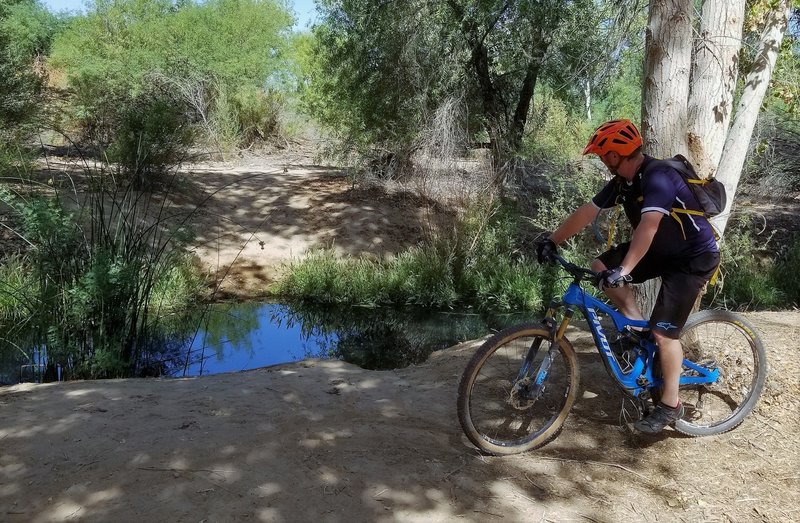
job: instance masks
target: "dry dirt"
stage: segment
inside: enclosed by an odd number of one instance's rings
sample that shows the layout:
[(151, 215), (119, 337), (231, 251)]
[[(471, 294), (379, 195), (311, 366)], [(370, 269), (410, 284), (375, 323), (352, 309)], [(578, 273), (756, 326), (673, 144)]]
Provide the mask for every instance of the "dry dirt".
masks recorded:
[[(693, 439), (669, 431), (655, 438), (634, 437), (619, 424), (620, 395), (603, 368), (585, 330), (575, 327), (568, 334), (578, 348), (582, 374), (581, 393), (560, 437), (540, 450), (503, 458), (480, 455), (462, 435), (454, 410), (459, 375), (480, 339), (435, 353), (425, 364), (393, 371), (369, 371), (338, 361), (315, 360), (246, 372), (188, 379), (142, 379), (19, 385), (0, 389), (0, 520), (11, 522), (82, 521), (320, 521), (324, 522), (393, 521), (800, 521), (799, 397), (800, 373), (797, 344), (800, 337), (800, 311), (747, 314), (765, 338), (771, 373), (758, 409), (738, 429), (721, 436)], [(366, 194), (327, 168), (279, 164), (268, 169), (205, 167), (194, 174), (192, 188), (200, 198), (223, 186), (196, 222), (209, 245), (198, 251), (211, 267), (235, 266), (232, 293), (256, 294), (283, 261), (315, 246), (333, 244), (341, 253), (392, 252), (411, 242), (434, 216), (447, 217), (413, 197), (372, 189)]]

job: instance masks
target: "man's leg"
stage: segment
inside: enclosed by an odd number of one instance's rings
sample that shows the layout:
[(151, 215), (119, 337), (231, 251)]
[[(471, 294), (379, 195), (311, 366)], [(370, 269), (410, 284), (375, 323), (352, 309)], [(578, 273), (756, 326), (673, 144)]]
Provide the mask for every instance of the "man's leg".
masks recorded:
[(659, 433), (665, 427), (673, 423), (683, 416), (683, 407), (680, 403), (678, 393), (682, 365), (683, 353), (680, 341), (665, 336), (657, 331), (652, 331), (659, 348), (659, 360), (661, 364), (663, 383), (661, 399), (654, 409), (647, 417), (634, 423), (633, 427), (642, 433), (654, 434)]
[(653, 334), (659, 349), (659, 359), (661, 366), (663, 381), (663, 386), (661, 394), (661, 402), (669, 407), (676, 408), (679, 402), (679, 381), (682, 370), (683, 353), (682, 346), (679, 340), (672, 339), (665, 336), (658, 331), (654, 331)]

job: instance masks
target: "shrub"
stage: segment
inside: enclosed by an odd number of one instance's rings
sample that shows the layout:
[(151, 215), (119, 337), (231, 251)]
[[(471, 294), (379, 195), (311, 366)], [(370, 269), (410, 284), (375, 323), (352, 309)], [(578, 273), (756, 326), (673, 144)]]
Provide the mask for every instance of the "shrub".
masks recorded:
[(554, 96), (553, 92), (547, 89), (537, 89), (533, 101), (526, 134), (523, 141), (520, 153), (525, 157), (536, 162), (563, 163), (570, 161), (582, 150), (591, 131), (585, 119), (571, 115), (565, 103)]
[(250, 88), (239, 88), (233, 100), (233, 107), (235, 111), (235, 118), (238, 123), (239, 146), (247, 147), (258, 141), (264, 141), (280, 132), (280, 115), (284, 102), (283, 97), (277, 91), (265, 91), (261, 89), (249, 87)]
[(154, 183), (157, 177), (165, 173), (170, 167), (183, 161), (193, 140), (193, 134), (187, 118), (188, 108), (181, 98), (169, 91), (156, 85), (131, 100), (122, 99), (117, 101), (118, 112), (111, 117), (116, 119), (110, 146), (107, 152), (109, 160), (120, 163), (123, 173), (138, 188)]
[(413, 247), (388, 260), (379, 260), (369, 257), (338, 259), (333, 251), (318, 251), (291, 265), (288, 273), (273, 290), (276, 294), (292, 299), (334, 304), (367, 305), (390, 304), (397, 305), (412, 304), (426, 307), (447, 308), (458, 306), (473, 306), (480, 309), (499, 310), (536, 309), (542, 306), (542, 287), (550, 291), (552, 280), (547, 273), (521, 255), (516, 248), (518, 217), (509, 207), (488, 206), (473, 208), (453, 231), (441, 233), (419, 246)]
[(779, 306), (784, 300), (779, 288), (775, 286), (772, 276), (773, 262), (761, 252), (749, 227), (749, 220), (744, 218), (728, 223), (721, 246), (721, 261), (722, 287), (712, 295), (712, 303), (720, 303), (724, 306), (742, 309), (753, 308), (769, 308)]
[(32, 246), (23, 258), (6, 259), (0, 270), (4, 282), (0, 290), (0, 350), (31, 353), (45, 347), (49, 365), (61, 366), (68, 376), (83, 378), (114, 377), (132, 374), (147, 356), (151, 346), (168, 317), (186, 315), (198, 296), (202, 283), (183, 247), (190, 237), (182, 230), (180, 222), (169, 221), (166, 210), (154, 217), (143, 219), (151, 195), (133, 189), (133, 184), (122, 185), (107, 175), (90, 174), (90, 186), (86, 202), (75, 210), (67, 210), (57, 195), (51, 197), (30, 195), (22, 197), (0, 186), (0, 200), (10, 206), (20, 225), (18, 231)]
[(800, 239), (796, 239), (789, 247), (786, 251), (779, 256), (774, 266), (772, 273), (772, 278), (776, 288), (781, 290), (785, 300), (784, 305), (797, 307), (800, 306), (800, 278), (796, 275), (800, 274)]
[[(206, 2), (187, 2), (123, 0), (96, 0), (85, 16), (78, 17), (55, 39), (50, 65), (63, 71), (74, 94), (75, 116), (88, 140), (103, 150), (118, 139), (117, 132), (128, 133), (113, 149), (113, 153), (123, 158), (142, 158), (153, 152), (152, 148), (138, 146), (137, 135), (156, 145), (164, 136), (173, 139), (177, 116), (189, 105), (205, 129), (213, 133), (212, 139), (223, 149), (240, 144), (238, 113), (246, 114), (244, 121), (248, 133), (266, 132), (277, 99), (261, 99), (255, 92), (282, 69), (292, 18), (284, 2), (276, 0), (210, 0)], [(170, 86), (175, 95), (166, 99), (162, 93), (154, 100), (153, 78), (160, 79), (158, 84)], [(234, 86), (244, 86), (245, 95), (238, 102)], [(216, 107), (217, 115), (206, 115), (207, 106)], [(154, 134), (159, 125), (164, 126), (165, 135)], [(178, 96), (184, 98), (177, 106)]]

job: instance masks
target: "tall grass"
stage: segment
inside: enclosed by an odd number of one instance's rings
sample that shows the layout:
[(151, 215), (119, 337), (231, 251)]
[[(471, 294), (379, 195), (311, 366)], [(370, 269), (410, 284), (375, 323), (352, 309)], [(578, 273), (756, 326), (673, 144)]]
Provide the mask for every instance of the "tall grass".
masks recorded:
[(365, 306), (412, 304), (425, 307), (444, 308), (467, 306), (492, 310), (534, 310), (542, 306), (542, 290), (550, 287), (551, 280), (543, 269), (516, 249), (515, 238), (519, 218), (510, 208), (493, 205), (472, 209), (453, 230), (441, 232), (420, 246), (411, 248), (388, 260), (379, 260), (372, 257), (346, 258), (340, 259), (330, 250), (318, 251), (291, 266), (287, 274), (274, 289), (275, 294), (291, 299)]
[[(22, 254), (0, 260), (0, 351), (32, 353), (46, 350), (48, 364), (61, 367), (72, 378), (99, 378), (131, 375), (146, 356), (167, 321), (186, 312), (206, 286), (185, 249), (192, 237), (187, 225), (194, 211), (177, 209), (169, 204), (170, 193), (176, 185), (175, 173), (163, 172), (171, 157), (150, 154), (151, 148), (142, 147), (143, 155), (119, 165), (106, 165), (98, 170), (88, 167), (81, 173), (46, 173), (43, 184), (37, 176), (6, 177), (0, 187), (0, 202), (10, 208), (14, 234), (28, 245)], [(143, 191), (142, 174), (157, 175), (158, 183)], [(140, 141), (147, 140), (147, 129), (140, 134)], [(147, 163), (153, 160), (156, 170)]]

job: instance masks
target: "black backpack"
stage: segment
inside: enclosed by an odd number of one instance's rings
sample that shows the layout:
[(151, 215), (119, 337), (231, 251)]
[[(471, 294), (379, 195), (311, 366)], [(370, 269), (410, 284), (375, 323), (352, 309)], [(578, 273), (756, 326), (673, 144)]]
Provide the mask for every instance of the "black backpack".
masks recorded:
[(663, 160), (652, 160), (644, 170), (644, 174), (658, 166), (666, 164), (680, 173), (700, 205), (702, 212), (679, 208), (673, 208), (672, 212), (688, 214), (701, 215), (710, 218), (721, 214), (725, 208), (727, 200), (725, 186), (713, 177), (702, 179), (697, 175), (693, 166), (684, 156), (678, 154), (672, 158)]

